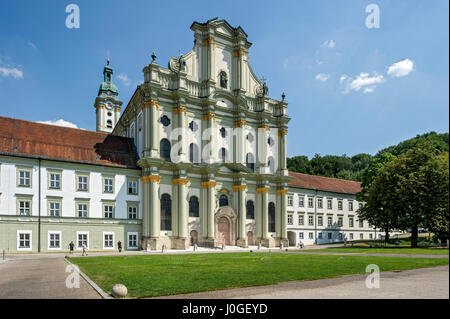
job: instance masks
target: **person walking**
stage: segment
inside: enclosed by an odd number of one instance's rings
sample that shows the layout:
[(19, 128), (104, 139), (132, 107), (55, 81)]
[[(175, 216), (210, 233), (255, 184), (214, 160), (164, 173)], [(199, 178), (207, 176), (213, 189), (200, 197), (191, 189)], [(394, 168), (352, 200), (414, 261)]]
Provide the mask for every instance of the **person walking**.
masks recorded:
[(72, 240), (69, 245), (70, 254), (73, 254), (74, 248), (74, 244)]
[(118, 243), (118, 248), (120, 254), (122, 250), (122, 244), (120, 240)]
[(82, 247), (82, 256), (86, 256), (88, 255), (87, 252), (87, 246), (86, 242), (83, 242)]

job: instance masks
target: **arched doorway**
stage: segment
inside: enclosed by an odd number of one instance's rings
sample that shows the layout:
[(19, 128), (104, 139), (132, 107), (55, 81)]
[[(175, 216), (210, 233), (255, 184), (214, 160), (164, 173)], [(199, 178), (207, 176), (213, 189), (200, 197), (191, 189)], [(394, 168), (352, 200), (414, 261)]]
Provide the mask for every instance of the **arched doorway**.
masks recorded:
[(295, 232), (291, 231), (288, 231), (287, 234), (289, 245), (290, 246), (295, 246), (296, 244), (296, 236)]
[(254, 236), (252, 231), (250, 231), (247, 233), (248, 245), (254, 245)]
[(198, 232), (196, 230), (192, 230), (190, 233), (190, 245), (193, 246), (196, 244), (198, 244)]
[(230, 245), (230, 222), (228, 218), (224, 216), (222, 216), (218, 219), (217, 224), (217, 230), (218, 228), (217, 236), (217, 240), (219, 245), (225, 244), (226, 245)]

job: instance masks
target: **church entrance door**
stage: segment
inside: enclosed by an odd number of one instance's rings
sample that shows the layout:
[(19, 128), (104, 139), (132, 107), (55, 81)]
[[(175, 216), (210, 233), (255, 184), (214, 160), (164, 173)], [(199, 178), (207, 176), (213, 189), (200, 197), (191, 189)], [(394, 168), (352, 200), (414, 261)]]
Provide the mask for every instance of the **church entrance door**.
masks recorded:
[(227, 217), (223, 216), (221, 217), (220, 217), (217, 224), (218, 228), (217, 240), (219, 245), (225, 244), (226, 245), (230, 245), (230, 222)]

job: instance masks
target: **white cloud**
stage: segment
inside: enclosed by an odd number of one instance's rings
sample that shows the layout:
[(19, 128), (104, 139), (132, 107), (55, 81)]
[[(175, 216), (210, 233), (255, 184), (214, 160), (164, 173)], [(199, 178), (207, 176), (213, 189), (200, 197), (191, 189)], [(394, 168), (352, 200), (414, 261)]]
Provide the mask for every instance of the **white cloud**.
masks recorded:
[(10, 76), (16, 79), (23, 78), (23, 72), (19, 70), (16, 68), (14, 68), (0, 67), (0, 74), (5, 77), (9, 77)]
[(322, 47), (334, 48), (336, 44), (334, 40), (329, 40), (325, 41), (325, 42), (321, 44), (321, 48)]
[(130, 86), (131, 82), (131, 81), (126, 74), (119, 74), (118, 76), (117, 74), (117, 79), (121, 80), (124, 85), (126, 86)]
[(66, 121), (62, 119), (58, 119), (60, 120), (51, 121), (53, 120), (43, 121), (37, 121), (37, 123), (39, 123), (51, 125), (66, 127), (73, 128), (77, 128), (79, 127), (75, 124), (71, 122)]
[(359, 91), (363, 88), (363, 93), (371, 93), (375, 91), (377, 84), (380, 84), (386, 81), (385, 77), (377, 72), (373, 72), (372, 76), (368, 73), (362, 72), (355, 78), (350, 77), (344, 74), (340, 78), (340, 83), (345, 84), (345, 88), (343, 93), (346, 94), (353, 90), (354, 91)]
[(414, 62), (411, 60), (407, 58), (407, 59), (401, 61), (393, 64), (388, 68), (387, 74), (394, 78), (399, 77), (407, 76), (408, 74), (414, 70)]
[(320, 73), (315, 76), (315, 80), (322, 81), (320, 82), (325, 82), (330, 78), (330, 74)]
[(26, 44), (29, 46), (34, 49), (37, 49), (36, 45), (30, 41)]

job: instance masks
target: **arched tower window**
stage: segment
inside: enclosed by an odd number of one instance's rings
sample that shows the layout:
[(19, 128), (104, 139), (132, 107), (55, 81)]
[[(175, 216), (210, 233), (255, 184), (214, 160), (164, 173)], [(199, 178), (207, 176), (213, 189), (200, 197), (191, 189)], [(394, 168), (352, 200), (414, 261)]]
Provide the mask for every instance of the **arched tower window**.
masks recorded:
[(227, 154), (226, 150), (225, 148), (221, 148), (219, 151), (219, 158), (224, 162), (225, 162)]
[(198, 147), (195, 143), (191, 143), (189, 147), (189, 159), (191, 163), (198, 164), (199, 162), (199, 151)]
[(197, 197), (195, 196), (191, 196), (189, 200), (189, 216), (192, 217), (199, 217), (199, 202)]
[(246, 204), (246, 218), (249, 219), (254, 219), (254, 204), (252, 200), (248, 200)]
[(268, 159), (268, 161), (269, 171), (272, 173), (276, 172), (275, 171), (275, 164), (274, 159), (271, 155)]
[(171, 150), (170, 142), (166, 139), (165, 138), (160, 141), (160, 157), (170, 162), (171, 160), (170, 154)]
[(112, 121), (111, 120), (107, 120), (107, 128), (112, 128)]
[(268, 231), (271, 232), (275, 232), (275, 204), (272, 202), (270, 202), (268, 206)]
[(227, 133), (225, 128), (223, 126), (219, 131), (222, 138), (225, 138), (226, 137), (226, 133)]
[(252, 153), (247, 153), (246, 158), (246, 167), (252, 170), (253, 171), (254, 171), (255, 163), (254, 157)]
[(219, 205), (220, 207), (227, 206), (228, 206), (228, 199), (227, 195), (223, 194), (221, 196), (220, 194), (219, 201)]
[(161, 230), (170, 231), (171, 229), (171, 196), (168, 194), (163, 194), (161, 197), (160, 206), (161, 204)]

